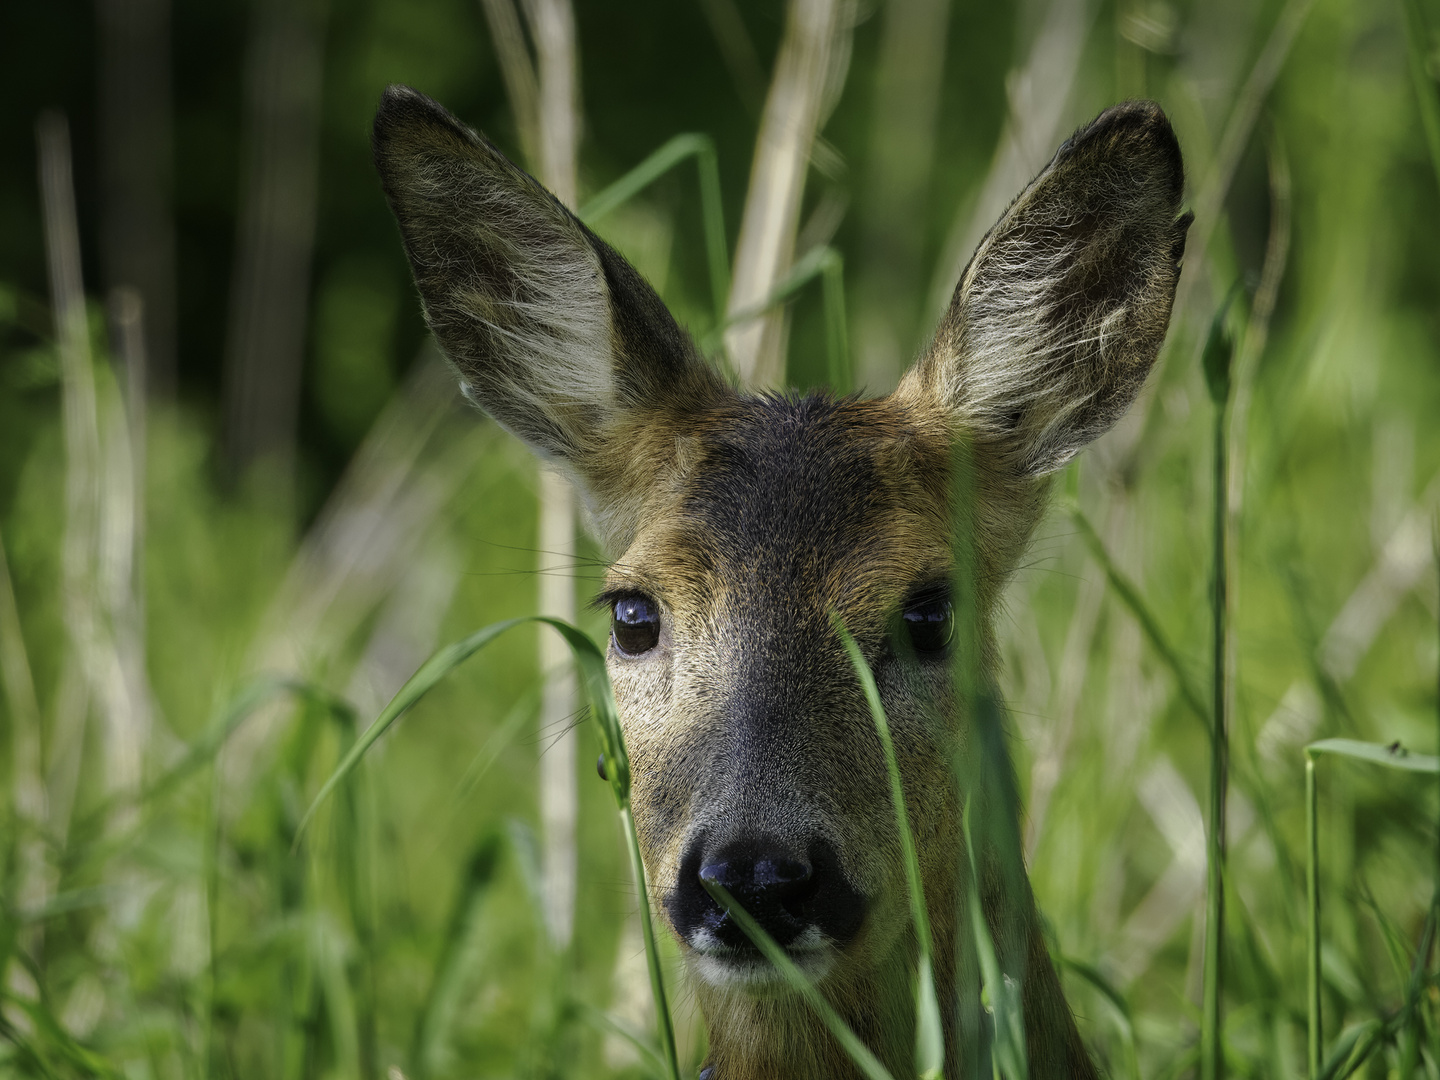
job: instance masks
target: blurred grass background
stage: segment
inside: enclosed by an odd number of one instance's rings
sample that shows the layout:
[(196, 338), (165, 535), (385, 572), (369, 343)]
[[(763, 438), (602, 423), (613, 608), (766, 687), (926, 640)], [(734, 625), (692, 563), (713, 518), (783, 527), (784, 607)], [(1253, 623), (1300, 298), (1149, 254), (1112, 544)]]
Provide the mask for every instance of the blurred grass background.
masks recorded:
[[(291, 850), (298, 818), (344, 748), (437, 643), (536, 607), (536, 469), (522, 447), (463, 405), (427, 341), (396, 233), (368, 160), (368, 121), (385, 83), (408, 82), (524, 158), (482, 3), (467, 1), (97, 0), (97, 4), (8, 4), (0, 13), (0, 133), (0, 634), (3, 898), (0, 1074), (28, 1076), (626, 1076), (645, 1066), (616, 1028), (653, 1024), (625, 857), (604, 785), (589, 778), (598, 741), (581, 725), (576, 937), (556, 956), (541, 921), (536, 764), (559, 732), (537, 724), (535, 643), (520, 631), (473, 659), (386, 737), (300, 849)], [(1233, 280), (1242, 281), (1232, 476), (1234, 640), (1226, 1046), (1233, 1075), (1286, 1078), (1305, 1074), (1303, 744), (1337, 735), (1436, 750), (1440, 612), (1432, 539), (1440, 492), (1440, 10), (1433, 1), (889, 0), (846, 6), (828, 81), (831, 112), (810, 156), (796, 255), (828, 243), (845, 256), (849, 340), (858, 384), (884, 392), (925, 340), (974, 241), (1068, 132), (1116, 99), (1157, 98), (1181, 136), (1195, 221), (1169, 344), (1133, 414), (1060, 478), (1201, 685), (1208, 669), (1210, 406), (1197, 360), (1210, 319)], [(1053, 512), (1013, 584), (999, 622), (1031, 872), (1085, 1035), (1114, 1076), (1184, 1076), (1196, 1066), (1204, 879), (1205, 731), (1065, 512)], [(745, 0), (576, 4), (581, 84), (580, 201), (682, 131), (713, 137), (733, 246), (785, 8)], [(1326, 1036), (1399, 1010), (1436, 885), (1437, 803), (1433, 780), (1328, 760), (1320, 771)], [(47, 261), (35, 147), (37, 116), (58, 108), (69, 121), (88, 342), (96, 396), (90, 450), (66, 427), (66, 340)], [(715, 327), (694, 171), (682, 166), (600, 224), (699, 337)], [(817, 283), (788, 306), (788, 378), (802, 387), (825, 382), (825, 318)], [(263, 677), (299, 680), (307, 694), (276, 693), (221, 740), (233, 703)], [(1428, 1045), (1415, 1070), (1437, 1078), (1434, 974), (1425, 975)], [(597, 580), (599, 553), (582, 545), (573, 576), (582, 605)], [(697, 1065), (704, 1038), (680, 996), (683, 1051)], [(1364, 1076), (1400, 1074), (1393, 1045), (1366, 1062)]]

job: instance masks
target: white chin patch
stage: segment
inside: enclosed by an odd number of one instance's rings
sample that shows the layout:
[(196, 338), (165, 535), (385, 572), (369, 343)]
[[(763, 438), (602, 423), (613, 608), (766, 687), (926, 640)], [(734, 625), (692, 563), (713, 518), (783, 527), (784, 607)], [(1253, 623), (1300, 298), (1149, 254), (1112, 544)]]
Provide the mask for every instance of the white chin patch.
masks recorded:
[[(718, 988), (757, 991), (779, 990), (787, 985), (784, 977), (763, 957), (748, 951), (743, 952), (721, 944), (709, 931), (701, 929), (691, 940), (691, 965), (695, 973), (708, 984)], [(816, 926), (810, 926), (787, 947), (786, 952), (805, 976), (813, 983), (823, 978), (830, 970), (836, 960), (836, 950)]]

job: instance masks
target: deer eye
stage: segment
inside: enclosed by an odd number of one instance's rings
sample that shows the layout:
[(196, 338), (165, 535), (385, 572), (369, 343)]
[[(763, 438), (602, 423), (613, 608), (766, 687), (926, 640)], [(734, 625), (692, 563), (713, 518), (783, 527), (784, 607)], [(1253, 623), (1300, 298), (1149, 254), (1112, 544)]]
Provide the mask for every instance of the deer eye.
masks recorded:
[(612, 638), (618, 651), (625, 656), (637, 656), (652, 650), (658, 642), (660, 629), (660, 619), (658, 606), (653, 600), (641, 595), (628, 595), (615, 600), (613, 604)]
[(902, 621), (911, 645), (918, 654), (933, 654), (943, 651), (948, 645), (953, 635), (954, 620), (951, 602), (947, 595), (933, 595), (915, 597), (903, 611)]

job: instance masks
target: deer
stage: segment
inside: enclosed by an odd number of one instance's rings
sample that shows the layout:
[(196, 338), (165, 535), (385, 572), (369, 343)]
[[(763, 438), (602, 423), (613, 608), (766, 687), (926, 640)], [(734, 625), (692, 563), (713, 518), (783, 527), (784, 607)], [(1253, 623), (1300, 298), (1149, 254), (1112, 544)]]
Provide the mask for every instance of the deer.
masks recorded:
[[(1050, 476), (1117, 421), (1138, 395), (1166, 336), (1189, 224), (1180, 146), (1161, 107), (1148, 101), (1114, 105), (1068, 139), (980, 241), (930, 342), (888, 396), (746, 391), (711, 365), (639, 272), (488, 141), (416, 90), (390, 86), (373, 122), (373, 155), (431, 330), (470, 400), (573, 481), (608, 561), (599, 601), (612, 615), (606, 661), (631, 765), (633, 811), (654, 908), (679, 945), (710, 1040), (701, 1080), (854, 1077), (862, 1074), (705, 885), (720, 884), (780, 946), (894, 1076), (913, 1075), (915, 944), (881, 744), (836, 624), (847, 627), (871, 668), (890, 724), (933, 931), (939, 1001), (952, 1003), (973, 973), (957, 918), (961, 806), (951, 760), (975, 721), (955, 690), (954, 501), (971, 498), (979, 667), (992, 679), (998, 666), (993, 614), (1044, 510)], [(1032, 1078), (1098, 1076), (1065, 998), (1024, 871), (1017, 885), (988, 874), (980, 901), (989, 925), (1018, 924), (1026, 1053)], [(961, 1073), (960, 1027), (947, 1023), (946, 1075)], [(974, 479), (968, 490), (951, 482), (963, 440)]]

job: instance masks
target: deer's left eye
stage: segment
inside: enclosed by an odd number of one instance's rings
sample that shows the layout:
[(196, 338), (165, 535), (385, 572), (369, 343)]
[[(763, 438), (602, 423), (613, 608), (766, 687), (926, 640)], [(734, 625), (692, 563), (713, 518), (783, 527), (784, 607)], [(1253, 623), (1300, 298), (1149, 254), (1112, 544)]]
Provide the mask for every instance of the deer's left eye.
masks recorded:
[(902, 615), (902, 623), (911, 645), (918, 654), (934, 654), (945, 650), (953, 637), (954, 619), (952, 605), (947, 595), (918, 596), (908, 604)]
[(613, 605), (612, 637), (618, 651), (627, 656), (637, 656), (652, 650), (658, 644), (660, 629), (660, 618), (658, 604), (649, 598), (638, 594), (618, 598)]

